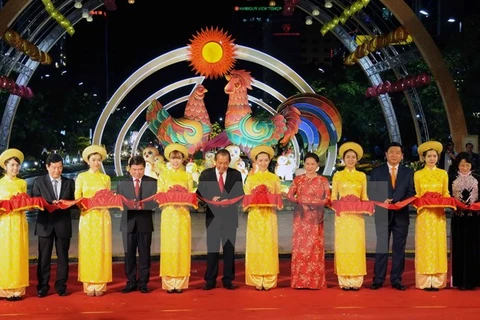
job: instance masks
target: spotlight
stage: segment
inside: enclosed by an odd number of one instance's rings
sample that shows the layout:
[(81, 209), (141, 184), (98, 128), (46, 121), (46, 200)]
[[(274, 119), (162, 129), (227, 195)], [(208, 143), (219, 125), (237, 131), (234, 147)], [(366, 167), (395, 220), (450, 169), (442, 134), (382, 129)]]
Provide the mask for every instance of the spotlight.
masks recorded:
[(313, 23), (312, 17), (310, 16), (306, 16), (305, 20), (305, 24), (308, 25), (312, 25)]
[(74, 7), (77, 9), (83, 8), (81, 7), (83, 6), (81, 1), (80, 0), (76, 0), (74, 4)]
[(325, 8), (332, 8), (333, 5), (331, 1), (327, 0), (325, 0)]

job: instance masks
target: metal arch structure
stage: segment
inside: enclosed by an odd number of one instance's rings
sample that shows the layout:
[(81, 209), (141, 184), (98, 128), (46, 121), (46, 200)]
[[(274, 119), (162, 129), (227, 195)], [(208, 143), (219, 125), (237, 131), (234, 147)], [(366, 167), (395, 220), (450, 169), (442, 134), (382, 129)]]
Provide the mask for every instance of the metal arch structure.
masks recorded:
[[(388, 94), (383, 94), (378, 96), (378, 97), (386, 123), (387, 130), (391, 141), (401, 142), (401, 137), (397, 119), (390, 99)], [(309, 15), (313, 8), (319, 8), (320, 14), (311, 18), (313, 18), (323, 24), (324, 24), (333, 18), (332, 16), (328, 15), (322, 6), (318, 6), (307, 0), (302, 0), (296, 5), (302, 10)], [(338, 24), (331, 32), (335, 35), (340, 42), (351, 52), (355, 51), (357, 45), (345, 28)], [(359, 64), (373, 86), (378, 85), (383, 82), (379, 73), (370, 72), (369, 70), (372, 70), (373, 64), (371, 60), (367, 57), (359, 58)]]
[(380, 0), (396, 17), (399, 21), (407, 30), (413, 38), (415, 43), (434, 76), (445, 107), (448, 121), (453, 142), (457, 145), (462, 145), (462, 138), (468, 134), (463, 110), (461, 102), (451, 74), (438, 48), (429, 34), (421, 22), (407, 5), (404, 1), (388, 0)]
[[(396, 19), (407, 28), (410, 35), (414, 38), (415, 44), (429, 67), (434, 77), (444, 104), (453, 141), (460, 145), (463, 136), (467, 134), (465, 119), (458, 94), (454, 85), (452, 77), (437, 47), (423, 25), (405, 2), (396, 0), (372, 0), (369, 5), (375, 5), (380, 2), (392, 12)], [(5, 30), (23, 17), (24, 12), (33, 6), (43, 6), (40, 1), (36, 2), (29, 0), (8, 0), (0, 12), (0, 37), (4, 35)], [(0, 130), (0, 152), (8, 147), (13, 120), (20, 98), (11, 96), (5, 109)], [(412, 113), (420, 115), (420, 119), (413, 117), (417, 134), (420, 140), (428, 139), (428, 132), (426, 123), (422, 114), (421, 105), (414, 89), (405, 92)], [(323, 10), (324, 0), (300, 0), (297, 6), (306, 10), (314, 6), (321, 9), (326, 18), (331, 18)], [(44, 24), (37, 32), (33, 32), (27, 40), (38, 45), (45, 40), (40, 40), (40, 36), (45, 36), (46, 40), (50, 33), (46, 35), (39, 31), (47, 28)], [(24, 75), (17, 80), (18, 84), (26, 85), (35, 69), (35, 63), (31, 62), (33, 69), (22, 68), (31, 76)], [(102, 0), (90, 0), (83, 4), (87, 9), (94, 9), (104, 4)], [(393, 54), (381, 59), (370, 56), (371, 61), (382, 63), (393, 57), (392, 61), (403, 54)], [(353, 2), (349, 0), (332, 0), (336, 6), (343, 7), (348, 6)], [(388, 65), (386, 70), (392, 70), (398, 75), (397, 67), (403, 67), (401, 62), (392, 67), (390, 62), (383, 65)], [(378, 98), (382, 106), (388, 105), (388, 95), (382, 95)], [(396, 122), (395, 118), (389, 118), (389, 113), (385, 115), (388, 128)], [(74, 14), (67, 15), (73, 26), (81, 18), (74, 19)], [(364, 68), (364, 70), (373, 73), (380, 71), (372, 65), (370, 68)], [(366, 26), (355, 16), (351, 18), (361, 27)], [(74, 0), (66, 0), (59, 3), (62, 8)], [(58, 34), (63, 35), (65, 30), (57, 25)], [(23, 56), (22, 62), (25, 66), (29, 60)], [(376, 80), (369, 77), (371, 84), (377, 84)], [(372, 34), (379, 34), (377, 30), (370, 30)], [(42, 48), (48, 51), (51, 47), (47, 46)], [(387, 108), (382, 107), (384, 114)], [(367, 32), (366, 28), (361, 32)], [(335, 31), (340, 28), (336, 26)], [(390, 130), (388, 134), (392, 137)], [(327, 20), (323, 19), (322, 24)], [(352, 48), (347, 47), (351, 52)], [(386, 49), (381, 51), (385, 53)]]
[[(411, 9), (404, 1), (392, 0), (378, 0), (393, 14), (400, 24), (405, 27), (414, 40), (415, 48), (409, 52), (399, 53), (391, 46), (387, 50), (382, 48), (382, 52), (386, 57), (379, 61), (374, 61), (378, 59), (372, 55), (360, 59), (359, 64), (373, 85), (379, 84), (369, 76), (391, 69), (397, 77), (408, 75), (406, 67), (407, 61), (412, 62), (406, 57), (418, 59), (417, 49), (424, 60), (427, 64), (435, 79), (436, 84), (443, 100), (453, 141), (461, 146), (463, 136), (467, 135), (467, 128), (463, 111), (459, 97), (451, 75), (438, 48), (419, 19)], [(417, 142), (420, 143), (429, 139), (428, 127), (417, 91), (414, 88), (404, 91), (411, 113), (417, 136)], [(348, 19), (344, 27), (338, 25), (331, 31), (343, 43), (343, 36), (337, 32), (349, 24), (348, 20), (353, 20), (351, 31), (358, 34), (358, 28), (362, 29), (361, 34), (377, 35), (382, 33), (380, 28), (370, 20), (370, 29), (362, 19), (362, 10)], [(297, 7), (309, 14), (314, 7), (320, 10), (320, 16), (312, 16), (323, 24), (327, 21), (332, 19), (334, 15), (329, 15), (332, 9), (325, 10), (323, 0), (301, 0), (297, 3)], [(388, 118), (388, 105), (384, 99), (389, 96), (385, 94), (378, 97), (386, 118), (387, 128), (391, 123)], [(351, 5), (353, 1), (339, 0), (332, 0), (336, 7), (343, 9)], [(366, 67), (363, 62), (370, 59), (376, 63)], [(396, 25), (392, 24), (386, 28), (388, 32)], [(344, 44), (351, 52), (356, 50)], [(376, 5), (372, 0), (367, 6)], [(390, 137), (393, 142), (391, 131), (389, 130)]]
[[(49, 52), (51, 49), (66, 32), (64, 28), (53, 21), (49, 21), (55, 26), (48, 32), (43, 34), (43, 29), (48, 28), (47, 24), (47, 20), (43, 20), (31, 34), (30, 42), (35, 43), (43, 52)], [(9, 144), (11, 132), (16, 111), (21, 99), (18, 95), (10, 95), (7, 101), (0, 126), (0, 151), (7, 149)], [(12, 58), (13, 62), (10, 65), (10, 70), (6, 70), (7, 75), (13, 71), (18, 64), (22, 65), (26, 71), (20, 72), (16, 80), (17, 84), (26, 86), (30, 81), (33, 74), (40, 64), (40, 63), (31, 59), (19, 52)], [(6, 3), (4, 10), (0, 10), (0, 38), (12, 22), (33, 0), (11, 0)], [(82, 19), (80, 10), (74, 10), (67, 18), (73, 26)], [(89, 10), (96, 9), (104, 4), (99, 0), (89, 0), (82, 5)], [(74, 0), (66, 0), (61, 6), (65, 6)], [(38, 43), (34, 37), (42, 35), (42, 39)], [(39, 0), (38, 3), (33, 5), (44, 6)], [(53, 20), (49, 17), (48, 19)], [(5, 22), (10, 21), (10, 23)]]

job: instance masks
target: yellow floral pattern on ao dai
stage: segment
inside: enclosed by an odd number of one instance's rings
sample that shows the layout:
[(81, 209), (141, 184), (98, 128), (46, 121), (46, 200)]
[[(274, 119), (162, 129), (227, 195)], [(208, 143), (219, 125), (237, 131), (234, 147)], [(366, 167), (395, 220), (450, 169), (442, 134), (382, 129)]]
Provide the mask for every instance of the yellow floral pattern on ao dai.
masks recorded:
[[(25, 211), (17, 211), (6, 214), (0, 214), (0, 297), (4, 297), (16, 295), (24, 295), (25, 289), (29, 284), (29, 259), (28, 226)], [(11, 179), (5, 175), (0, 181), (0, 200), (7, 200), (19, 193), (23, 193), (27, 192), (27, 184), (25, 180), (16, 177)]]
[[(334, 273), (340, 276), (361, 276), (366, 275), (366, 249), (365, 226), (364, 218), (362, 214), (348, 213), (335, 214), (334, 251)], [(354, 195), (362, 200), (368, 200), (366, 189), (367, 182), (365, 173), (354, 170), (350, 171), (347, 169), (335, 173), (332, 182), (332, 187), (331, 200), (338, 200), (347, 195)]]
[[(112, 233), (111, 216), (108, 209), (81, 211), (79, 222), (78, 257), (78, 280), (85, 283), (106, 283), (112, 281)], [(105, 189), (110, 190), (111, 186), (111, 180), (109, 176), (98, 171), (90, 171), (80, 173), (75, 180), (75, 199), (84, 198), (91, 198), (100, 190)]]
[[(423, 208), (417, 212), (415, 236), (415, 265), (416, 273), (423, 274), (433, 274), (446, 273), (448, 264), (447, 261), (447, 237), (446, 218), (444, 208), (428, 208)], [(417, 197), (421, 197), (425, 192), (435, 192), (440, 194), (444, 197), (449, 197), (448, 184), (448, 175), (446, 171), (435, 167), (432, 169), (424, 168), (414, 173), (414, 179), (415, 188)]]
[[(277, 276), (279, 272), (278, 237), (278, 227), (275, 207), (258, 207), (252, 206), (248, 212), (246, 239), (245, 269), (246, 275), (246, 283), (249, 285), (256, 285), (256, 282), (250, 281), (249, 275)], [(244, 187), (245, 194), (251, 194), (253, 189), (258, 186), (264, 184), (268, 189), (269, 193), (274, 194), (281, 194), (281, 188), (280, 180), (278, 176), (268, 171), (262, 172), (259, 171), (247, 177)]]
[[(161, 215), (160, 246), (160, 253), (161, 257), (160, 266), (160, 276), (165, 277), (189, 277), (191, 266), (191, 220), (189, 207), (184, 205), (168, 205), (163, 207)], [(163, 171), (157, 182), (158, 188), (157, 192), (167, 192), (171, 186), (178, 185), (184, 187), (190, 192), (193, 192), (193, 179), (191, 174), (183, 170), (174, 170), (173, 169)], [(183, 288), (188, 286), (188, 282)]]

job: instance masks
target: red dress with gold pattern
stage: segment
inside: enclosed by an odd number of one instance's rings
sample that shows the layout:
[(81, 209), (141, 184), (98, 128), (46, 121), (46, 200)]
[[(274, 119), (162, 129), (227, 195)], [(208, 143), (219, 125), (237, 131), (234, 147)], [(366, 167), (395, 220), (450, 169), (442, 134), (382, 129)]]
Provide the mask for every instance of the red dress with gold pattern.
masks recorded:
[(319, 289), (326, 288), (324, 246), (324, 203), (330, 199), (330, 186), (328, 180), (320, 175), (309, 179), (306, 175), (302, 175), (296, 177), (293, 181), (288, 193), (288, 199), (298, 203), (294, 211), (293, 226), (293, 233), (291, 265), (291, 288), (300, 288)]

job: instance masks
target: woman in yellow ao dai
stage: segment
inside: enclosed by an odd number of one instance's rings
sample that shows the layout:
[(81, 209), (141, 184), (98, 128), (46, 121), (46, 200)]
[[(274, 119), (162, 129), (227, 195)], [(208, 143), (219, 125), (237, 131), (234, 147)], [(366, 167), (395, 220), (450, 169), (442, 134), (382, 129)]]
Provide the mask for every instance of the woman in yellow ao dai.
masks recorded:
[[(168, 293), (182, 293), (183, 289), (188, 288), (191, 265), (191, 220), (189, 206), (180, 204), (178, 205), (165, 205), (161, 213), (160, 248), (160, 275), (162, 279), (162, 289), (167, 290)], [(190, 192), (193, 192), (193, 179), (191, 174), (184, 170), (183, 163), (188, 157), (188, 151), (184, 146), (177, 144), (170, 144), (165, 150), (165, 158), (170, 160), (171, 168), (164, 170), (158, 179), (157, 186), (158, 184), (157, 192), (167, 192), (169, 188), (178, 185), (185, 188)]]
[[(447, 233), (445, 208), (438, 208), (424, 207), (417, 211), (415, 238), (415, 280), (417, 288), (429, 291), (435, 291), (446, 287), (448, 263), (447, 258)], [(421, 156), (425, 159), (425, 167), (414, 173), (414, 183), (417, 197), (420, 197), (427, 192), (435, 192), (440, 194), (444, 197), (450, 197), (448, 189), (448, 175), (446, 171), (435, 167), (443, 147), (441, 143), (434, 141), (428, 141), (419, 146), (418, 151)]]
[[(254, 286), (258, 290), (268, 290), (277, 286), (277, 280), (279, 272), (278, 237), (278, 228), (276, 212), (274, 207), (270, 206), (251, 206), (248, 210), (248, 214), (246, 234), (245, 275), (247, 285)], [(251, 194), (255, 187), (264, 184), (267, 188), (269, 193), (274, 194), (281, 194), (281, 188), (280, 180), (278, 176), (268, 171), (268, 166), (274, 153), (272, 147), (260, 146), (252, 149), (250, 155), (251, 159), (255, 161), (258, 171), (248, 176), (244, 186), (244, 191), (246, 195)]]
[[(0, 297), (6, 297), (8, 301), (18, 301), (25, 294), (26, 288), (29, 284), (29, 258), (28, 225), (24, 209), (3, 214), (0, 214)], [(7, 200), (19, 193), (27, 193), (27, 185), (26, 181), (17, 177), (24, 158), (23, 153), (17, 149), (7, 149), (0, 155), (0, 166), (5, 170), (5, 174), (0, 180), (0, 200)]]
[[(112, 233), (111, 216), (108, 209), (102, 209), (98, 210), (81, 210), (79, 222), (78, 249), (78, 280), (83, 283), (83, 291), (89, 296), (99, 296), (103, 295), (107, 288), (107, 283), (112, 281)], [(91, 145), (84, 150), (82, 154), (82, 158), (89, 166), (89, 170), (78, 175), (75, 181), (75, 199), (86, 198), (92, 198), (98, 191), (103, 189), (110, 190), (111, 186), (111, 180), (109, 176), (100, 172), (102, 162), (106, 157), (106, 152), (103, 147), (96, 145)]]
[[(339, 286), (344, 290), (359, 290), (363, 283), (363, 278), (366, 273), (366, 248), (365, 225), (363, 214), (343, 212), (337, 212), (335, 216), (334, 230), (334, 272), (338, 278)], [(360, 160), (363, 155), (363, 150), (360, 145), (352, 142), (347, 142), (340, 147), (339, 152), (345, 163), (345, 169), (334, 174), (332, 184), (331, 201), (338, 200), (348, 195), (353, 195), (359, 198), (363, 201), (368, 200), (366, 189), (367, 189), (367, 180), (365, 174), (356, 170), (354, 165)]]

